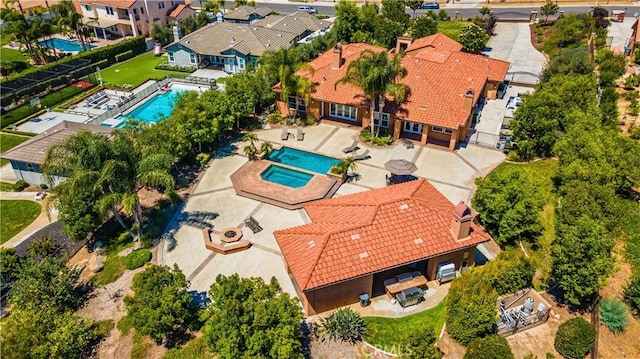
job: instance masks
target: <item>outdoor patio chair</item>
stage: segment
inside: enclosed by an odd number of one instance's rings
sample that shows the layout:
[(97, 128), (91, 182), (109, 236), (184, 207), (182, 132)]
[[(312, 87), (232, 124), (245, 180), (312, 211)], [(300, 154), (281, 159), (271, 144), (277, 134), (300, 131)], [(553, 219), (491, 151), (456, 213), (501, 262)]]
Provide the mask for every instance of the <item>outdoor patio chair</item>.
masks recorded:
[(251, 216), (250, 216), (245, 219), (245, 226), (247, 226), (254, 234), (263, 230), (263, 229), (259, 224), (257, 220), (256, 220)]
[(359, 155), (357, 155), (353, 156), (353, 159), (356, 160), (364, 160), (371, 157), (369, 156), (369, 152), (368, 148), (365, 152)]
[(297, 134), (296, 136), (298, 141), (303, 141), (304, 139), (304, 134), (305, 134), (302, 127), (297, 127)]
[(354, 140), (353, 144), (350, 146), (342, 149), (343, 154), (344, 153), (348, 153), (353, 152), (358, 149), (358, 141), (356, 140)]
[(284, 125), (282, 128), (281, 136), (281, 140), (288, 140), (289, 134), (288, 130), (288, 126)]

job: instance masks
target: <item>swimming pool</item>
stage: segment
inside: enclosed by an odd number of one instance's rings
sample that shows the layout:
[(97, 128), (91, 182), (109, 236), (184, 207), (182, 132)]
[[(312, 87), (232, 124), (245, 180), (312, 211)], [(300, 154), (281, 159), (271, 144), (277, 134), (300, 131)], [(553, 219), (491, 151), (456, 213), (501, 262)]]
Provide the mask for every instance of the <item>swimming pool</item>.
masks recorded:
[[(57, 38), (54, 38), (51, 40), (40, 41), (40, 45), (45, 47), (52, 48), (52, 42), (56, 49), (56, 50), (68, 52), (77, 52), (82, 50), (81, 44), (77, 41)], [(95, 46), (86, 43), (87, 49), (95, 48)]]
[(125, 118), (131, 118), (140, 121), (151, 123), (156, 123), (170, 116), (176, 103), (176, 99), (179, 93), (183, 92), (183, 90), (169, 89), (166, 93), (158, 94), (149, 100), (145, 102), (131, 112), (122, 116)]
[(283, 148), (271, 152), (266, 158), (271, 161), (285, 164), (291, 166), (322, 174), (326, 174), (331, 168), (340, 162), (338, 159), (305, 151), (295, 149), (287, 147), (281, 147)]
[(293, 188), (297, 188), (305, 186), (313, 177), (313, 175), (306, 173), (301, 172), (287, 168), (275, 165), (270, 165), (260, 175), (263, 180)]

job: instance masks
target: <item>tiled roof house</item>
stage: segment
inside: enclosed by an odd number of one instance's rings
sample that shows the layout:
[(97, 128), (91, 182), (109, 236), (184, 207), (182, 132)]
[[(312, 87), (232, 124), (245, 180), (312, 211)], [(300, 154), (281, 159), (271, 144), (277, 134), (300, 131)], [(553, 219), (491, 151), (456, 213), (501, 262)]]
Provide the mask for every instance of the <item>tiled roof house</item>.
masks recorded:
[(241, 6), (223, 15), (226, 22), (237, 23), (250, 24), (261, 19), (266, 17), (274, 11), (268, 7), (264, 6), (259, 7), (245, 6)]
[[(407, 100), (399, 106), (389, 98), (382, 112), (375, 112), (375, 122), (396, 139), (407, 138), (425, 144), (429, 143), (443, 146), (453, 150), (460, 141), (464, 141), (468, 134), (474, 109), (480, 98), (495, 99), (498, 85), (503, 82), (509, 67), (509, 63), (484, 56), (461, 52), (462, 45), (440, 33), (419, 39), (399, 38), (396, 52), (402, 49), (405, 54), (401, 62), (409, 74), (401, 80), (410, 90)], [(317, 86), (310, 105), (300, 104), (299, 110), (318, 118), (328, 119), (365, 127), (370, 126), (370, 116), (367, 104), (359, 88), (346, 84), (335, 85), (338, 80), (345, 76), (346, 69), (351, 61), (356, 60), (365, 49), (377, 52), (387, 51), (383, 48), (369, 44), (356, 43), (336, 46), (309, 63), (315, 70), (313, 74), (306, 72), (298, 74), (312, 79)], [(280, 112), (286, 113), (296, 104), (293, 98), (286, 103), (279, 101)], [(280, 90), (277, 85), (274, 90)]]
[(476, 245), (490, 240), (490, 235), (473, 223), (470, 209), (461, 201), (456, 207), (425, 179), (414, 181), (339, 197), (307, 203), (304, 208), (312, 223), (287, 229), (279, 230), (274, 233), (306, 313), (311, 315), (356, 302), (360, 294), (367, 293), (371, 298), (384, 292), (383, 281), (395, 275), (404, 272), (419, 271), (432, 280), (440, 263), (453, 262), (457, 269), (473, 265)]

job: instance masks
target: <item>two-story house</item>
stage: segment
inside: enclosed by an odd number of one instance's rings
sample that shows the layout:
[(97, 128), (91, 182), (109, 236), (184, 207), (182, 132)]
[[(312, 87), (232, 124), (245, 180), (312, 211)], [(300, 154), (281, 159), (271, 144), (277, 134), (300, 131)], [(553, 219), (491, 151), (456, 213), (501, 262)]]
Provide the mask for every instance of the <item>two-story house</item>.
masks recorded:
[(78, 7), (83, 18), (83, 23), (92, 28), (96, 37), (104, 38), (130, 36), (146, 35), (150, 34), (151, 29), (154, 24), (164, 25), (169, 23), (169, 15), (174, 8), (180, 4), (184, 4), (185, 0), (73, 0), (78, 2), (77, 9)]
[[(392, 52), (403, 52), (402, 65), (407, 71), (407, 75), (399, 81), (409, 88), (407, 100), (399, 104), (388, 98), (383, 109), (375, 109), (373, 123), (395, 139), (404, 138), (425, 144), (434, 144), (454, 150), (459, 143), (465, 140), (469, 132), (475, 107), (481, 99), (495, 99), (498, 86), (504, 81), (510, 63), (484, 56), (462, 52), (462, 45), (441, 33), (418, 39), (399, 38), (397, 47)], [(346, 75), (346, 68), (366, 50), (377, 52), (388, 51), (381, 47), (360, 43), (338, 45), (309, 63), (316, 71), (302, 71), (297, 74), (310, 79), (316, 84), (311, 103), (297, 102), (293, 97), (285, 101), (278, 100), (278, 108), (285, 115), (295, 106), (299, 106), (297, 110), (319, 119), (327, 119), (366, 128), (370, 126), (371, 117), (368, 104), (360, 88), (347, 84), (335, 84)], [(279, 84), (274, 87), (274, 91), (280, 92)]]

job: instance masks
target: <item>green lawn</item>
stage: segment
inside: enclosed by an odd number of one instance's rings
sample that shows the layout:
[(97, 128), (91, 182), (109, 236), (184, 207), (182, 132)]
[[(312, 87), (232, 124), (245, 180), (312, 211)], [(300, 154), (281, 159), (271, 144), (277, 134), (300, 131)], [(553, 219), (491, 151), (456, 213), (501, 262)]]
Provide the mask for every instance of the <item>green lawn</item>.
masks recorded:
[(364, 340), (377, 347), (388, 351), (395, 352), (399, 349), (402, 344), (402, 340), (411, 333), (424, 330), (427, 328), (432, 328), (437, 338), (439, 335), (445, 322), (445, 304), (446, 299), (433, 308), (408, 316), (400, 318), (363, 317), (367, 327), (367, 331)]
[(24, 62), (28, 64), (28, 67), (32, 67), (29, 63), (29, 57), (25, 55), (22, 51), (15, 49), (3, 47), (0, 47), (0, 56), (3, 62)]
[(38, 217), (42, 210), (41, 205), (35, 202), (26, 200), (0, 200), (0, 244), (4, 243), (10, 239), (29, 225)]
[(156, 70), (155, 66), (167, 60), (166, 56), (154, 56), (151, 51), (121, 63), (112, 66), (106, 69), (101, 71), (102, 77), (105, 84), (118, 85), (123, 85), (128, 84), (135, 87), (150, 79), (161, 79), (165, 77), (169, 74), (181, 77), (185, 77), (189, 75), (188, 73), (163, 70)]
[(465, 21), (456, 21), (452, 20), (450, 21), (440, 21), (438, 24), (438, 30), (447, 36), (457, 41), (459, 40), (459, 35), (461, 31), (464, 27), (471, 22)]
[[(7, 151), (25, 141), (29, 139), (29, 137), (6, 134), (2, 133), (4, 134), (0, 134), (0, 153), (3, 153)], [(4, 159), (0, 159), (0, 166), (3, 166), (10, 161)]]
[(12, 192), (13, 190), (13, 184), (8, 182), (0, 182), (0, 191), (8, 192)]
[(555, 237), (555, 204), (557, 200), (552, 179), (556, 175), (558, 168), (558, 161), (553, 159), (547, 159), (523, 164), (509, 163), (503, 163), (491, 173), (505, 172), (509, 173), (518, 172), (525, 175), (535, 183), (538, 190), (544, 197), (546, 203), (541, 214), (541, 218), (544, 229), (542, 234), (536, 243), (535, 248), (528, 244), (525, 247), (527, 251), (532, 257), (537, 268), (541, 270), (541, 277), (533, 279), (536, 289), (543, 289), (547, 278), (550, 273), (551, 267), (551, 245)]

